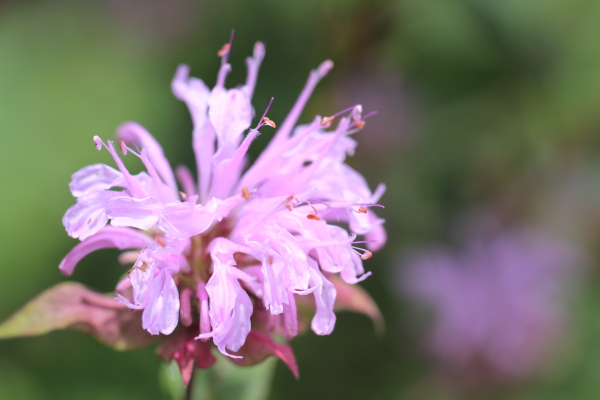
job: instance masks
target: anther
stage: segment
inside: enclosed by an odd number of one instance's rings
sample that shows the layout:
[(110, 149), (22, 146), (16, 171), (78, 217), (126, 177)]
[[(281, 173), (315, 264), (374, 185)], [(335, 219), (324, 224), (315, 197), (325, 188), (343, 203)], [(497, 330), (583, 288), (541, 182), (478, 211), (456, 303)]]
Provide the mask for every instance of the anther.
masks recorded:
[(363, 120), (359, 120), (361, 121), (357, 121), (354, 125), (358, 128), (363, 128), (365, 125), (367, 123)]
[(330, 116), (322, 119), (321, 124), (323, 126), (330, 124), (335, 118), (335, 116)]
[(179, 191), (179, 194), (181, 198), (185, 201), (187, 200), (187, 196), (183, 191)]
[(231, 47), (231, 43), (227, 43), (222, 46), (222, 47), (217, 53), (218, 56), (221, 57), (225, 56), (229, 51)]
[(243, 187), (242, 190), (242, 197), (246, 200), (250, 200), (251, 196), (251, 192), (250, 191), (247, 187)]
[(126, 155), (127, 153), (127, 147), (124, 141), (120, 141), (120, 147), (121, 153), (122, 155)]
[(363, 206), (359, 206), (358, 210), (360, 214), (361, 213), (365, 213), (365, 214), (367, 213), (367, 209)]
[(255, 129), (256, 130), (257, 130), (261, 127), (267, 125), (273, 128), (277, 127), (276, 126), (274, 122), (268, 118), (266, 116), (271, 106), (274, 99), (274, 97), (272, 97), (260, 120)]
[(155, 241), (162, 247), (166, 247), (166, 244), (162, 237), (158, 236), (155, 236)]
[(313, 205), (309, 203), (310, 207), (314, 210), (314, 214), (308, 214), (307, 217), (308, 219), (313, 220), (320, 220), (322, 219), (318, 216), (318, 212), (317, 210)]
[[(285, 207), (290, 211), (292, 211), (292, 207), (297, 205), (298, 201), (298, 199), (294, 196), (292, 195), (287, 197)], [(292, 203), (293, 200), (295, 204)]]
[(100, 151), (102, 149), (103, 143), (102, 139), (97, 135), (96, 134), (93, 138), (93, 140), (95, 144), (95, 148)]
[(139, 266), (134, 266), (125, 274), (129, 277), (131, 273), (138, 269), (142, 271), (142, 272), (146, 272), (148, 266), (145, 264), (143, 263)]
[(273, 128), (276, 128), (276, 124), (272, 120), (265, 116), (264, 118), (263, 116), (263, 121), (261, 125), (264, 126), (269, 126)]
[(366, 260), (371, 258), (373, 254), (369, 251), (367, 250), (360, 256), (362, 260)]

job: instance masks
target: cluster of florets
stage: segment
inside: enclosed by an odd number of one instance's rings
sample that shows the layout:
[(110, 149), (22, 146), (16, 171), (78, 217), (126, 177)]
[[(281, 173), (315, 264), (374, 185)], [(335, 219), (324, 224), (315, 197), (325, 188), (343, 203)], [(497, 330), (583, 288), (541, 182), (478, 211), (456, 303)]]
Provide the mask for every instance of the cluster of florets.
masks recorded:
[[(78, 201), (65, 214), (63, 222), (69, 235), (82, 241), (65, 258), (59, 267), (64, 274), (71, 274), (80, 258), (100, 248), (137, 249), (122, 254), (121, 261), (134, 264), (117, 287), (118, 300), (134, 310), (143, 310), (142, 325), (149, 333), (169, 335), (179, 326), (194, 339), (175, 352), (175, 357), (197, 357), (198, 347), (210, 338), (221, 353), (233, 358), (247, 340), (265, 332), (277, 332), (289, 339), (298, 333), (297, 301), (304, 301), (316, 308), (310, 327), (319, 335), (330, 334), (335, 323), (336, 282), (354, 284), (367, 277), (361, 262), (371, 256), (371, 251), (354, 247), (356, 243), (366, 243), (367, 249), (376, 250), (385, 243), (384, 221), (371, 212), (384, 190), (383, 184), (373, 194), (362, 176), (344, 163), (345, 157), (352, 154), (356, 144), (349, 136), (365, 126), (360, 104), (328, 118), (316, 117), (312, 123), (294, 128), (304, 106), (316, 84), (333, 66), (328, 60), (311, 73), (305, 88), (266, 149), (251, 167), (245, 169), (247, 150), (263, 125), (276, 129), (276, 124), (264, 115), (255, 128), (242, 135), (251, 125), (253, 110), (250, 102), (265, 49), (261, 43), (256, 43), (252, 57), (247, 58), (248, 76), (245, 85), (228, 90), (223, 85), (231, 68), (227, 61), (229, 44), (221, 50), (222, 62), (215, 87), (210, 91), (201, 79), (190, 77), (187, 65), (179, 67), (171, 84), (175, 97), (186, 103), (193, 121), (193, 147), (197, 163), (197, 182), (188, 168), (179, 167), (173, 172), (158, 142), (138, 123), (128, 122), (120, 126), (116, 133), (119, 145), (94, 137), (97, 150), (106, 149), (113, 157), (118, 169), (102, 164), (89, 165), (73, 175), (69, 188)], [(127, 170), (118, 153), (138, 156), (147, 170), (134, 176)], [(350, 232), (330, 222), (347, 224)], [(365, 241), (356, 242), (357, 235), (364, 235)]]

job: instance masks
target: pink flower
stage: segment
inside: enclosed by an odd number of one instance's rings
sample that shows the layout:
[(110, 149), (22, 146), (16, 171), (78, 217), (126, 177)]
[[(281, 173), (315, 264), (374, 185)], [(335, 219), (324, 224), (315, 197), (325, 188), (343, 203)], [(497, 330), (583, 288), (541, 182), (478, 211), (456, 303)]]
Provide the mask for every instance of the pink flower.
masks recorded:
[(580, 277), (587, 258), (578, 248), (545, 232), (536, 230), (502, 231), (479, 228), (470, 232), (463, 249), (450, 251), (444, 248), (433, 248), (428, 251), (416, 253), (408, 261), (402, 275), (404, 293), (417, 302), (422, 303), (434, 312), (434, 319), (426, 337), (427, 350), (439, 360), (444, 372), (454, 384), (458, 382), (473, 384), (516, 381), (528, 378), (540, 372), (549, 355), (564, 339), (565, 329), (568, 325), (562, 297), (569, 287), (568, 278)]
[[(310, 326), (319, 335), (330, 334), (335, 324), (336, 287), (329, 279), (338, 272), (345, 283), (354, 284), (367, 277), (362, 262), (371, 256), (371, 251), (354, 247), (356, 235), (365, 235), (367, 249), (378, 250), (386, 240), (383, 222), (372, 210), (385, 190), (381, 184), (373, 194), (362, 176), (344, 163), (345, 157), (352, 154), (356, 145), (350, 136), (366, 124), (359, 104), (328, 118), (316, 117), (310, 124), (296, 126), (300, 113), (317, 83), (334, 65), (328, 60), (310, 73), (308, 81), (292, 110), (277, 130), (269, 145), (252, 166), (246, 168), (248, 148), (264, 126), (275, 128), (275, 123), (263, 115), (255, 129), (249, 128), (254, 112), (250, 102), (265, 49), (262, 43), (256, 43), (252, 57), (247, 58), (248, 74), (245, 84), (238, 88), (226, 89), (224, 84), (231, 67), (227, 62), (229, 47), (224, 47), (216, 86), (211, 91), (201, 80), (189, 76), (189, 68), (183, 65), (178, 68), (171, 85), (174, 95), (188, 106), (194, 125), (192, 143), (197, 162), (197, 182), (185, 167), (179, 167), (174, 174), (158, 142), (138, 123), (128, 122), (117, 128), (118, 152), (113, 142), (94, 137), (96, 148), (109, 150), (118, 169), (101, 164), (85, 167), (73, 175), (69, 188), (78, 201), (65, 214), (63, 222), (69, 235), (82, 241), (65, 258), (59, 268), (70, 275), (80, 258), (99, 248), (138, 249), (139, 253), (124, 253), (121, 260), (133, 262), (133, 267), (117, 288), (118, 300), (132, 309), (143, 310), (142, 325), (149, 333), (169, 335), (180, 325), (184, 329), (195, 329), (201, 341), (211, 340), (221, 353), (238, 359), (249, 352), (240, 350), (251, 332), (257, 329), (279, 332), (289, 339), (298, 333), (297, 302), (310, 295), (317, 310)], [(178, 337), (181, 365), (191, 369), (190, 358), (205, 351), (189, 342), (189, 334)], [(129, 153), (141, 159), (147, 171), (132, 176), (119, 158)], [(257, 310), (261, 308), (268, 313), (262, 324), (251, 319)], [(257, 332), (252, 338), (263, 347), (270, 341)], [(279, 347), (273, 347), (274, 354), (289, 354)], [(334, 223), (348, 224), (350, 232)]]

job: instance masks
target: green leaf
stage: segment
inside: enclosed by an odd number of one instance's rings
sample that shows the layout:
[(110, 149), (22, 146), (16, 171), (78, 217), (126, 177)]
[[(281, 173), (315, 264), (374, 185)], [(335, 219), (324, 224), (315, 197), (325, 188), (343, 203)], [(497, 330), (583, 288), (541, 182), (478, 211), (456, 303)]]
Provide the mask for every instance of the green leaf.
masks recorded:
[(0, 339), (43, 335), (52, 331), (62, 329), (73, 329), (83, 331), (93, 336), (105, 344), (118, 350), (127, 350), (137, 348), (149, 344), (160, 337), (151, 335), (142, 329), (141, 318), (141, 312), (129, 310), (126, 306), (114, 300), (114, 296), (104, 295), (90, 290), (83, 285), (66, 281), (47, 290), (32, 300), (0, 325)]

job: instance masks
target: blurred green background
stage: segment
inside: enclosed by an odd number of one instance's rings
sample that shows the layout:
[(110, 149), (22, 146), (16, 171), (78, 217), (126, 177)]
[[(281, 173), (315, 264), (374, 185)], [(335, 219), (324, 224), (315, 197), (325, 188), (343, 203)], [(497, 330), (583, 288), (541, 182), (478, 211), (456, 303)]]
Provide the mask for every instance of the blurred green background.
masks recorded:
[[(44, 289), (65, 279), (56, 267), (76, 241), (67, 237), (60, 219), (73, 200), (67, 188), (71, 174), (89, 163), (111, 162), (107, 153), (94, 151), (92, 136), (111, 139), (115, 128), (124, 120), (138, 121), (158, 138), (172, 164), (192, 165), (191, 124), (186, 108), (170, 94), (169, 83), (177, 65), (184, 62), (212, 88), (220, 64), (215, 52), (227, 41), (231, 28), (236, 28), (229, 87), (244, 82), (244, 60), (257, 39), (266, 43), (267, 51), (252, 105), (262, 111), (271, 96), (276, 98), (269, 117), (281, 122), (302, 87), (310, 69), (329, 57), (337, 66), (320, 85), (303, 115), (306, 123), (314, 114), (329, 115), (360, 101), (366, 110), (379, 110), (356, 137), (360, 147), (348, 163), (363, 173), (373, 188), (382, 180), (388, 187), (381, 214), (387, 221), (389, 243), (365, 265), (374, 274), (362, 284), (379, 304), (387, 323), (386, 334), (378, 336), (366, 317), (342, 312), (332, 335), (320, 338), (310, 332), (292, 341), (302, 376), (297, 382), (281, 362), (277, 365), (270, 399), (597, 399), (600, 395), (600, 286), (595, 263), (568, 302), (568, 341), (559, 343), (540, 374), (516, 383), (458, 393), (429, 379), (435, 361), (424, 357), (420, 348), (420, 318), (400, 295), (398, 272), (403, 250), (432, 242), (451, 242), (457, 219), (473, 210), (483, 210), (508, 226), (546, 226), (587, 251), (596, 261), (600, 229), (600, 0), (454, 0), (301, 0), (209, 1), (179, 0), (12, 1), (0, 0), (0, 177), (2, 196), (0, 242), (0, 320)], [(159, 384), (159, 360), (150, 348), (119, 354), (79, 332), (58, 332), (43, 337), (0, 342), (0, 399), (168, 399)], [(111, 291), (124, 270), (111, 250), (87, 256), (71, 278), (101, 291)], [(255, 156), (270, 138), (263, 133), (253, 148)]]

